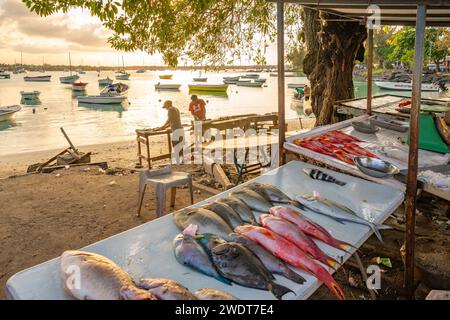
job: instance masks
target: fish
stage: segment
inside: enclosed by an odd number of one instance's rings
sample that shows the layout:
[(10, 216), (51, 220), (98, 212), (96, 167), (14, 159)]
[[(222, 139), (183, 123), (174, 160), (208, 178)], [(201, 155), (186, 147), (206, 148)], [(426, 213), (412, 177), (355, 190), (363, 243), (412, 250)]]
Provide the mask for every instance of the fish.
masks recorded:
[(312, 178), (312, 179), (325, 181), (327, 182), (334, 183), (338, 185), (342, 186), (346, 185), (346, 183), (336, 179), (320, 170), (311, 168), (305, 168), (304, 170), (303, 168), (303, 172)]
[(228, 205), (237, 213), (238, 213), (242, 220), (246, 223), (257, 225), (258, 224), (251, 209), (248, 205), (238, 198), (231, 196), (227, 196), (229, 197), (221, 198), (217, 199), (216, 202), (224, 203)]
[(180, 233), (174, 238), (173, 245), (174, 253), (177, 261), (181, 264), (189, 267), (204, 274), (212, 277), (226, 284), (230, 284), (230, 281), (221, 276), (215, 267), (209, 255), (193, 236), (186, 234)]
[(119, 300), (124, 298), (121, 294), (122, 288), (136, 289), (134, 282), (130, 275), (111, 260), (101, 255), (89, 252), (74, 250), (64, 251), (61, 257), (60, 268), (64, 290), (73, 297), (80, 300)]
[(275, 205), (281, 203), (290, 204), (303, 209), (303, 208), (297, 201), (292, 199), (281, 190), (278, 188), (270, 184), (255, 183), (251, 183), (247, 185), (246, 184), (245, 189), (249, 189), (256, 192), (268, 201)]
[(235, 233), (231, 233), (230, 236), (230, 240), (234, 242), (238, 243), (242, 245), (254, 253), (260, 260), (269, 271), (274, 274), (279, 274), (292, 281), (299, 284), (303, 284), (306, 280), (291, 269), (289, 267), (285, 262), (280, 259), (276, 257), (264, 248), (257, 243), (251, 240), (243, 235)]
[(121, 300), (159, 300), (157, 296), (150, 292), (146, 290), (132, 286), (125, 286), (120, 289), (120, 292)]
[(268, 229), (262, 227), (247, 225), (235, 228), (235, 232), (243, 235), (258, 243), (274, 255), (291, 265), (299, 268), (315, 276), (326, 285), (333, 294), (340, 300), (345, 300), (346, 298), (344, 293), (338, 284), (328, 272), (327, 270), (307, 256), (302, 250), (281, 236)]
[(204, 234), (204, 233), (215, 234), (225, 239), (232, 230), (230, 226), (219, 216), (215, 213), (209, 210), (201, 208), (187, 208), (179, 210), (173, 213), (173, 218), (175, 223), (179, 229), (183, 230), (191, 224), (197, 225), (199, 229), (199, 233)]
[[(257, 257), (249, 250), (240, 244), (231, 242), (216, 246), (213, 248), (212, 253), (214, 263), (224, 277), (242, 286), (269, 291), (280, 300), (284, 294), (293, 291), (272, 281), (274, 280), (273, 275), (268, 271)], [(242, 226), (236, 227), (241, 229)]]
[(205, 288), (201, 288), (194, 293), (198, 300), (239, 300), (239, 299), (232, 295), (226, 292), (220, 290)]
[(199, 234), (194, 236), (197, 241), (203, 248), (207, 254), (211, 257), (211, 252), (214, 247), (220, 244), (222, 244), (228, 242), (226, 241), (222, 238), (216, 235), (210, 234)]
[(331, 246), (344, 251), (350, 253), (352, 248), (355, 249), (352, 245), (348, 243), (335, 238), (324, 228), (317, 223), (307, 217), (299, 212), (288, 207), (280, 206), (276, 206), (270, 209), (270, 213), (275, 216), (282, 218), (293, 223), (299, 227), (301, 231), (308, 235), (320, 240), (325, 243)]
[(252, 190), (244, 188), (238, 190), (231, 193), (231, 195), (238, 198), (242, 201), (253, 210), (260, 212), (268, 212), (268, 211), (272, 205), (268, 200), (263, 197), (258, 193)]
[(212, 202), (202, 207), (204, 208), (212, 211), (219, 215), (222, 219), (226, 221), (229, 226), (234, 229), (236, 227), (244, 224), (243, 220), (241, 218), (238, 213), (234, 212), (236, 211), (228, 205), (224, 203), (216, 202)]
[(301, 202), (304, 206), (312, 211), (326, 216), (340, 223), (349, 222), (364, 225), (370, 228), (374, 233), (379, 240), (379, 241), (383, 243), (383, 239), (379, 230), (386, 229), (390, 229), (390, 227), (385, 225), (373, 223), (357, 215), (357, 213), (351, 209), (345, 206), (333, 201), (329, 199), (324, 198), (314, 194), (312, 195), (305, 195), (298, 198), (299, 202)]
[(339, 268), (339, 264), (336, 260), (329, 256), (321, 250), (311, 238), (310, 238), (294, 224), (286, 220), (271, 214), (264, 214), (260, 216), (261, 225), (269, 229), (290, 241), (302, 250), (313, 258), (336, 270)]
[(169, 279), (161, 278), (144, 278), (139, 281), (138, 286), (139, 288), (147, 290), (161, 300), (197, 300), (197, 297), (192, 293), (185, 287), (179, 283), (175, 281)]

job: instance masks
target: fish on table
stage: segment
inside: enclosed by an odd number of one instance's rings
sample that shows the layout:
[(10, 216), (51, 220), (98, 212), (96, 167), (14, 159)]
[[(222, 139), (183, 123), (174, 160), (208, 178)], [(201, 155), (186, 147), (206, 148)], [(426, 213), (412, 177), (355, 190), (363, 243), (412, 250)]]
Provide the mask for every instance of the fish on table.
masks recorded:
[(248, 205), (238, 198), (231, 196), (227, 196), (229, 197), (219, 198), (215, 201), (217, 202), (224, 203), (228, 205), (239, 215), (242, 220), (246, 223), (257, 225), (258, 224), (253, 213), (251, 209)]
[(350, 244), (335, 238), (324, 228), (320, 225), (307, 217), (298, 211), (288, 207), (280, 206), (276, 206), (270, 209), (270, 213), (275, 216), (282, 218), (295, 224), (302, 231), (306, 234), (315, 238), (335, 248), (342, 250), (346, 252), (351, 253), (350, 249), (355, 248)]
[(268, 212), (271, 206), (272, 208), (272, 203), (258, 193), (250, 189), (244, 188), (238, 190), (231, 193), (231, 196), (239, 198), (242, 201), (249, 207), (253, 210), (259, 212)]
[(266, 200), (274, 205), (281, 204), (281, 203), (288, 204), (298, 207), (303, 210), (303, 208), (296, 200), (292, 199), (281, 190), (278, 188), (270, 184), (256, 183), (248, 183), (243, 189), (248, 189), (253, 191), (257, 193), (262, 196)]
[(146, 290), (156, 296), (161, 300), (197, 300), (197, 297), (192, 293), (185, 287), (179, 283), (175, 281), (169, 279), (161, 278), (146, 278), (140, 280), (138, 284), (139, 288)]
[(214, 212), (203, 208), (187, 208), (179, 210), (173, 213), (173, 218), (175, 223), (180, 230), (183, 230), (190, 225), (196, 225), (198, 228), (198, 233), (203, 234), (214, 234), (226, 239), (227, 235), (232, 232), (232, 228), (227, 224), (227, 222)]
[(135, 284), (131, 276), (111, 260), (101, 255), (89, 252), (74, 250), (70, 250), (64, 252), (61, 256), (60, 266), (63, 286), (65, 291), (73, 297), (82, 300), (133, 300), (137, 299), (142, 300), (156, 300), (157, 297), (138, 288)]
[(339, 268), (339, 264), (336, 260), (325, 253), (318, 247), (314, 241), (310, 238), (294, 224), (289, 221), (273, 215), (271, 214), (264, 214), (260, 216), (261, 225), (269, 229), (287, 239), (313, 258), (321, 262), (326, 265), (331, 267), (336, 270)]
[(274, 274), (279, 274), (292, 281), (299, 284), (303, 284), (306, 280), (300, 275), (291, 269), (289, 267), (285, 262), (275, 256), (257, 243), (241, 234), (233, 233), (230, 236), (230, 240), (234, 242), (238, 243), (242, 245), (254, 253), (260, 260), (269, 271)]
[(376, 224), (369, 221), (359, 216), (356, 212), (349, 208), (343, 205), (329, 199), (314, 194), (310, 195), (305, 195), (298, 197), (298, 201), (304, 205), (305, 207), (314, 212), (328, 217), (340, 223), (349, 222), (367, 226), (372, 230), (381, 243), (383, 242), (381, 234), (379, 230), (388, 229), (392, 228), (382, 224)]
[(308, 168), (304, 168), (302, 171), (312, 179), (324, 181), (336, 184), (340, 186), (342, 186), (346, 185), (346, 182), (341, 181), (333, 177), (334, 176), (329, 175), (322, 171), (318, 169)]
[(174, 238), (173, 243), (173, 247), (175, 256), (177, 261), (181, 264), (189, 267), (204, 274), (214, 278), (226, 284), (230, 284), (230, 282), (221, 275), (217, 270), (208, 254), (204, 249), (200, 243), (198, 243), (194, 236), (186, 233), (188, 232), (184, 232), (179, 234)]
[(220, 290), (205, 288), (201, 288), (194, 293), (198, 300), (239, 300), (239, 299), (232, 295), (226, 292)]
[(244, 222), (241, 218), (239, 214), (231, 207), (228, 204), (220, 202), (212, 202), (203, 206), (203, 208), (212, 211), (218, 215), (225, 221), (226, 221), (229, 226), (234, 229), (236, 227), (244, 224)]
[(235, 232), (236, 232), (245, 236), (256, 242), (265, 248), (274, 255), (278, 257), (294, 267), (297, 267), (313, 275), (323, 282), (336, 297), (341, 300), (346, 298), (344, 293), (338, 284), (328, 272), (327, 270), (310, 258), (300, 249), (292, 243), (283, 237), (268, 229), (261, 227), (249, 225), (236, 227)]
[[(267, 290), (271, 292), (279, 299), (288, 292), (292, 292), (292, 290), (274, 282), (274, 277), (265, 267), (259, 259), (249, 250), (240, 244), (231, 242), (216, 246), (212, 250), (212, 257), (215, 265), (222, 275), (233, 282), (243, 286), (263, 290)], [(242, 228), (243, 226), (237, 227)]]

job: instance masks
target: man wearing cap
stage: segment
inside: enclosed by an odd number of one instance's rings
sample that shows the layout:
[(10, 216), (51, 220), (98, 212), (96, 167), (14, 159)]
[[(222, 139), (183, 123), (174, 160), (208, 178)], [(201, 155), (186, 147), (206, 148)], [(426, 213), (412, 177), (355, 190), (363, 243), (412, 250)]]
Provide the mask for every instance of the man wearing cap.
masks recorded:
[(171, 100), (166, 100), (163, 105), (163, 108), (167, 109), (168, 114), (167, 120), (164, 125), (154, 130), (164, 130), (170, 127), (172, 134), (172, 144), (174, 151), (178, 150), (178, 157), (180, 156), (183, 150), (182, 146), (184, 139), (184, 131), (183, 127), (181, 123), (180, 115), (180, 111), (174, 106)]
[(197, 97), (197, 95), (192, 95), (191, 98), (191, 102), (189, 106), (189, 110), (194, 118), (195, 121), (202, 121), (206, 120), (206, 107), (205, 109), (206, 104), (204, 100)]

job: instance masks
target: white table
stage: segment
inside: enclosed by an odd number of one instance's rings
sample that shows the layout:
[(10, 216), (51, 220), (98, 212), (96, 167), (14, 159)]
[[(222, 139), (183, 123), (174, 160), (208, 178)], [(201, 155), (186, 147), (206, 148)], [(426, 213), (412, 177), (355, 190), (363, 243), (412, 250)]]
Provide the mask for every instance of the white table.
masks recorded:
[[(164, 277), (178, 281), (193, 291), (205, 287), (224, 290), (241, 299), (275, 299), (270, 292), (243, 287), (235, 284), (230, 286), (181, 265), (175, 259), (172, 248), (172, 240), (179, 232), (172, 219), (172, 215), (167, 215), (81, 249), (104, 255), (114, 261), (128, 272), (134, 279), (138, 280), (143, 277)], [(398, 190), (361, 179), (323, 169), (322, 170), (347, 183), (344, 187), (329, 183), (311, 179), (301, 171), (305, 168), (314, 166), (298, 161), (294, 161), (252, 180), (257, 182), (270, 183), (279, 187), (291, 197), (318, 190), (321, 195), (344, 204), (356, 210), (371, 216), (375, 222), (383, 222), (403, 201), (403, 193)], [(63, 291), (60, 279), (59, 258), (51, 260), (18, 273), (9, 279), (6, 286), (7, 296), (11, 299), (71, 299)], [(335, 237), (348, 242), (357, 247), (361, 246), (372, 233), (367, 227), (354, 224), (341, 225), (325, 217), (312, 213), (306, 214), (329, 230)], [(298, 285), (283, 277), (277, 276), (277, 282), (292, 289), (297, 294), (287, 293), (283, 299), (305, 299), (315, 292), (321, 284), (316, 278), (302, 271), (298, 271), (308, 281), (303, 285)], [(326, 252), (340, 261), (343, 252), (318, 242), (319, 246)], [(224, 197), (230, 192), (246, 184), (243, 184), (193, 206), (199, 206), (220, 197)], [(345, 253), (342, 259), (347, 260), (350, 255)]]

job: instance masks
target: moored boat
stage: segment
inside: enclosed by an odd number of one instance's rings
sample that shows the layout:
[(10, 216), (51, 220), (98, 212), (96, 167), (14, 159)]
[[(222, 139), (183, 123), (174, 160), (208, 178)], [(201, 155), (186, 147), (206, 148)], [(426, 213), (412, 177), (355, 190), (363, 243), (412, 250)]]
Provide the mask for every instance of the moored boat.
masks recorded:
[(219, 92), (226, 92), (228, 88), (228, 84), (189, 84), (188, 87), (190, 91), (200, 91)]
[(74, 82), (72, 85), (72, 90), (75, 91), (83, 91), (85, 90), (87, 85), (88, 85), (88, 83), (80, 82)]
[[(388, 90), (405, 91), (412, 91), (412, 83), (404, 82), (381, 81), (380, 81), (375, 81), (375, 85), (382, 89)], [(438, 85), (430, 83), (422, 83), (421, 86), (421, 91), (432, 91), (436, 92), (440, 90), (440, 88)]]
[(76, 75), (63, 76), (59, 78), (60, 82), (63, 84), (71, 84), (75, 82), (75, 81), (79, 79), (79, 76), (75, 74)]
[(288, 86), (288, 88), (294, 89), (301, 88), (305, 87), (305, 84), (294, 83), (290, 83), (286, 86)]
[(263, 83), (262, 82), (246, 81), (239, 81), (235, 84), (237, 84), (237, 86), (250, 87), (262, 87)]
[(267, 79), (265, 78), (257, 78), (259, 79), (254, 79), (255, 82), (266, 83)]
[(129, 80), (130, 74), (126, 72), (122, 72), (118, 74), (116, 74), (115, 78), (118, 80)]
[(10, 73), (5, 71), (6, 70), (0, 70), (0, 79), (10, 79)]
[(81, 96), (77, 97), (79, 103), (88, 104), (120, 104), (124, 101), (126, 100), (126, 96), (121, 95), (115, 96), (110, 96), (99, 95), (95, 96)]
[(173, 75), (171, 74), (162, 74), (164, 75), (159, 75), (159, 76), (160, 79), (164, 79), (169, 80), (167, 79), (172, 79)]
[(26, 76), (24, 77), (24, 81), (31, 82), (49, 82), (51, 79), (51, 75), (43, 75), (39, 76)]
[(144, 73), (147, 71), (144, 69), (140, 69), (135, 72), (137, 73)]
[(104, 86), (108, 85), (113, 83), (113, 80), (111, 78), (107, 77), (107, 78), (98, 79), (98, 81), (99, 85)]
[(194, 77), (193, 80), (195, 82), (207, 82), (207, 79), (209, 78), (205, 77)]
[(155, 84), (155, 89), (158, 90), (179, 90), (179, 89), (181, 86), (181, 84), (171, 83), (161, 83), (157, 82), (159, 83)]
[(249, 73), (251, 74), (247, 74), (240, 76), (242, 77), (240, 78), (255, 79), (259, 78), (259, 74), (255, 74)]
[(40, 91), (35, 90), (33, 91), (20, 91), (20, 93), (22, 97), (22, 99), (26, 99), (31, 100), (38, 99), (40, 94)]
[(14, 117), (16, 112), (20, 111), (22, 107), (19, 105), (10, 105), (12, 106), (8, 106), (0, 107), (0, 121), (3, 121), (10, 120)]

